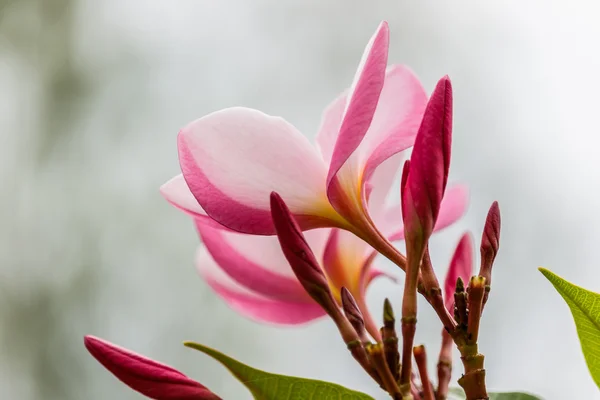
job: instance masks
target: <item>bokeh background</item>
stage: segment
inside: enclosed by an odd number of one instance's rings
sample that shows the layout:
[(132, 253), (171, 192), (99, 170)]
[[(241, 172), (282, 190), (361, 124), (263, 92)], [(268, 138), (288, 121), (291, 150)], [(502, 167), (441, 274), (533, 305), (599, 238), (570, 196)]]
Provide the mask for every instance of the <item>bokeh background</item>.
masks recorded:
[[(371, 1), (31, 0), (0, 0), (0, 361), (0, 399), (141, 399), (110, 376), (84, 351), (82, 336), (91, 333), (174, 365), (228, 399), (247, 399), (251, 396), (215, 362), (180, 345), (183, 340), (195, 339), (262, 369), (332, 381), (385, 398), (349, 357), (332, 324), (325, 320), (294, 329), (259, 325), (240, 317), (225, 306), (197, 276), (192, 262), (198, 239), (189, 219), (162, 200), (157, 188), (178, 171), (175, 137), (180, 126), (218, 108), (244, 104), (287, 119), (313, 138), (324, 106), (349, 84), (365, 44), (381, 19), (389, 20), (391, 30), (391, 62), (410, 64), (430, 91), (439, 77), (449, 73), (455, 87), (455, 131), (451, 180), (471, 185), (471, 207), (460, 223), (434, 238), (433, 261), (442, 275), (460, 235), (467, 228), (478, 238), (490, 203), (499, 200), (503, 217), (501, 253), (495, 265), (493, 294), (486, 309), (480, 347), (486, 356), (489, 388), (530, 390), (550, 400), (600, 398), (585, 366), (569, 310), (537, 270), (540, 264), (589, 289), (600, 290), (598, 263), (600, 170), (598, 114), (600, 107), (599, 4), (591, 1), (459, 2)], [(439, 323), (431, 310), (422, 307), (417, 340), (426, 344), (432, 356), (439, 350)], [(377, 310), (386, 296), (399, 308), (401, 288), (383, 280), (370, 288), (369, 301)]]

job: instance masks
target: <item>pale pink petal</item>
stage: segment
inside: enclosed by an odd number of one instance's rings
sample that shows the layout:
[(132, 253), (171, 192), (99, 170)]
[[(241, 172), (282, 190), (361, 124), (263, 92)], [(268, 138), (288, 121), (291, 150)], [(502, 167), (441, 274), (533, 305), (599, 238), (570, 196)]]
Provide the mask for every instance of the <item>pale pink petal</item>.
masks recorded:
[[(453, 224), (467, 212), (469, 194), (467, 186), (463, 185), (456, 185), (447, 189), (441, 203), (440, 210), (436, 224), (434, 228), (434, 232), (439, 231)], [(383, 218), (378, 222), (378, 226), (384, 235), (391, 241), (404, 240), (404, 230), (399, 203), (398, 205), (387, 207)]]
[(378, 106), (371, 125), (363, 140), (355, 153), (355, 157), (360, 158), (360, 165), (364, 168), (363, 179), (368, 180), (378, 166), (389, 157), (413, 146), (421, 121), (427, 101), (427, 95), (419, 80), (410, 69), (402, 65), (394, 65), (388, 70)]
[(160, 192), (167, 201), (178, 208), (197, 219), (201, 220), (205, 223), (215, 228), (228, 229), (209, 217), (192, 194), (188, 187), (182, 174), (180, 174), (171, 179), (160, 187)]
[(367, 286), (375, 279), (382, 277), (388, 279), (394, 283), (398, 283), (398, 281), (397, 277), (385, 271), (380, 270), (378, 269), (372, 268), (371, 270), (370, 268), (368, 275), (366, 279), (366, 284)]
[(276, 237), (270, 236), (260, 236), (228, 232), (208, 226), (200, 221), (197, 221), (196, 226), (204, 244), (217, 266), (238, 284), (256, 293), (273, 299), (291, 301), (308, 301), (309, 296), (294, 275), (287, 261), (283, 255)]
[(274, 301), (250, 296), (232, 291), (207, 278), (207, 282), (217, 294), (219, 294), (230, 307), (239, 313), (257, 321), (286, 325), (292, 325), (301, 324), (315, 320), (326, 315), (325, 311), (316, 303), (292, 303), (280, 301)]
[(454, 304), (454, 294), (457, 280), (460, 276), (466, 286), (472, 274), (473, 264), (473, 242), (470, 234), (467, 231), (461, 238), (456, 248), (446, 275), (444, 286), (444, 301), (446, 308), (450, 311), (452, 311)]
[(366, 184), (366, 188), (368, 192), (366, 197), (368, 204), (369, 213), (375, 224), (382, 218), (385, 211), (386, 198), (387, 198), (391, 190), (395, 185), (399, 190), (400, 180), (398, 173), (403, 162), (404, 154), (400, 153), (389, 158), (378, 166)]
[(389, 38), (389, 29), (386, 22), (382, 22), (366, 47), (349, 92), (330, 164), (327, 179), (327, 187), (348, 158), (360, 144), (371, 124), (384, 83), (388, 52)]
[(269, 209), (269, 196), (272, 191), (277, 191), (298, 219), (303, 229), (333, 225), (329, 219), (339, 218), (328, 202), (325, 192), (326, 166), (316, 150), (298, 130), (281, 118), (269, 116), (257, 110), (238, 107), (217, 111), (191, 123), (180, 132), (178, 138), (179, 157), (183, 175), (193, 195), (208, 215), (220, 223), (236, 231), (255, 234), (275, 234)]
[(304, 301), (297, 302), (273, 299), (256, 293), (236, 282), (224, 272), (220, 268), (204, 248), (200, 248), (197, 254), (196, 265), (199, 272), (213, 290), (233, 309), (241, 314), (254, 320), (279, 324), (301, 324), (315, 319), (325, 315), (321, 307), (309, 297)]
[(323, 114), (322, 118), (321, 125), (316, 136), (316, 142), (325, 163), (329, 164), (331, 160), (340, 128), (341, 122), (344, 115), (348, 93), (346, 89), (342, 94), (337, 97), (332, 103), (328, 105)]

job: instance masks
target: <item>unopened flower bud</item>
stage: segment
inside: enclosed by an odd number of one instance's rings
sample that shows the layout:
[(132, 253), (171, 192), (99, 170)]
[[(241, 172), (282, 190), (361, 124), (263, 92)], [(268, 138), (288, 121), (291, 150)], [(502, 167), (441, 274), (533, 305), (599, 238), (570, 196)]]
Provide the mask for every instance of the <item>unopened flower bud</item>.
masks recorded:
[(280, 196), (276, 193), (272, 192), (270, 198), (272, 218), (275, 228), (282, 250), (292, 269), (298, 279), (309, 295), (331, 315), (332, 312), (339, 311), (338, 307), (331, 292), (328, 281), (322, 269), (317, 261), (304, 236), (288, 208)]
[(486, 220), (482, 236), (480, 251), (481, 251), (481, 265), (479, 275), (485, 277), (487, 286), (491, 285), (491, 277), (492, 267), (499, 248), (501, 224), (501, 217), (498, 202), (494, 201), (489, 210)]
[(402, 205), (406, 239), (427, 241), (433, 230), (438, 216), (448, 177), (451, 149), (452, 115), (452, 89), (450, 79), (446, 76), (439, 81), (427, 105), (415, 142), (410, 163), (410, 171), (408, 175), (402, 196)]
[(221, 400), (218, 396), (199, 383), (189, 378), (180, 372), (168, 366), (147, 358), (98, 338), (91, 336), (84, 337), (84, 343), (89, 352), (108, 370), (116, 377), (131, 388), (145, 396), (155, 400)]
[(344, 311), (344, 313), (358, 335), (361, 341), (364, 343), (369, 342), (368, 337), (366, 332), (364, 319), (362, 314), (354, 298), (350, 292), (344, 287), (342, 287), (341, 292), (342, 307)]

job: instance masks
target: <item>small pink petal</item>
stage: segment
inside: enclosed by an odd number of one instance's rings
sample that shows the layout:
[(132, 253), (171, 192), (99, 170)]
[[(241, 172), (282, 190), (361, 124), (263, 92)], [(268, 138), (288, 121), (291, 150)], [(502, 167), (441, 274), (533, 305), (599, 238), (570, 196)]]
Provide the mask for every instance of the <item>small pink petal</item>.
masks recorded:
[(454, 294), (457, 280), (459, 277), (464, 281), (466, 286), (472, 274), (473, 266), (473, 244), (471, 236), (467, 231), (461, 238), (456, 248), (446, 275), (444, 286), (444, 302), (448, 310), (452, 312), (454, 304)]
[(336, 98), (332, 103), (328, 105), (323, 113), (321, 125), (316, 136), (316, 142), (325, 163), (329, 164), (331, 160), (340, 128), (346, 106), (348, 95), (348, 90), (346, 90)]
[(371, 124), (384, 83), (388, 52), (389, 38), (389, 29), (386, 22), (382, 22), (368, 44), (364, 52), (348, 95), (346, 106), (341, 122), (327, 177), (327, 187), (348, 158), (360, 144)]
[(379, 165), (366, 183), (367, 187), (370, 187), (370, 192), (367, 197), (369, 214), (377, 227), (381, 229), (378, 223), (384, 216), (386, 200), (389, 194), (391, 189), (395, 184), (399, 185), (398, 174), (404, 158), (404, 154), (400, 153), (389, 158)]
[[(298, 301), (310, 301), (309, 296), (294, 275), (280, 248), (277, 238), (270, 236), (262, 236), (242, 234), (235, 232), (228, 232), (208, 226), (201, 221), (197, 221), (196, 226), (204, 244), (217, 266), (240, 285), (258, 294), (268, 297), (273, 300)], [(262, 262), (256, 259), (258, 254), (262, 254)]]
[(85, 336), (84, 343), (91, 355), (116, 377), (131, 388), (152, 399), (159, 400), (220, 400), (220, 398), (204, 386), (171, 367), (155, 361), (103, 340), (92, 336)]
[[(439, 214), (434, 228), (434, 232), (440, 231), (456, 222), (466, 213), (468, 207), (469, 193), (467, 185), (455, 185), (446, 190), (444, 197), (441, 202)], [(402, 219), (400, 205), (394, 205), (386, 208), (382, 218), (376, 221), (382, 232), (391, 241), (404, 240), (404, 232)]]
[(279, 324), (301, 324), (316, 319), (326, 314), (321, 307), (309, 297), (305, 295), (305, 301), (294, 301), (280, 300), (259, 294), (238, 283), (222, 270), (204, 248), (199, 248), (196, 258), (196, 266), (200, 274), (214, 291), (233, 309), (240, 314), (257, 321)]
[(307, 229), (332, 225), (328, 218), (335, 218), (336, 214), (329, 204), (325, 192), (326, 165), (307, 139), (298, 130), (281, 118), (269, 116), (256, 110), (238, 107), (217, 111), (191, 123), (180, 132), (178, 138), (179, 157), (183, 175), (193, 195), (209, 216), (232, 230), (255, 234), (275, 234), (269, 210), (269, 194), (275, 190), (279, 192), (298, 219), (303, 229)]
[(180, 174), (172, 178), (160, 187), (160, 192), (167, 201), (178, 208), (197, 219), (201, 220), (206, 224), (208, 224), (215, 228), (228, 229), (211, 218), (210, 218), (202, 208), (189, 189), (182, 174)]
[(397, 277), (387, 272), (377, 269), (371, 269), (369, 272), (367, 280), (367, 285), (369, 284), (375, 279), (382, 277), (388, 279), (394, 283), (398, 283), (398, 281)]

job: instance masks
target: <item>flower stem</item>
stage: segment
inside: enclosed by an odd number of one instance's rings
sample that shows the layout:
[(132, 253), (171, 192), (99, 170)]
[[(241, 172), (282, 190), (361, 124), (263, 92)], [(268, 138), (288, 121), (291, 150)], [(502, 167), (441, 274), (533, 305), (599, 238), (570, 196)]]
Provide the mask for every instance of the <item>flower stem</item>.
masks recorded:
[(468, 311), (466, 325), (463, 322), (455, 332), (454, 339), (461, 354), (461, 358), (464, 368), (464, 375), (457, 381), (464, 390), (468, 400), (485, 400), (489, 399), (487, 392), (485, 381), (484, 356), (478, 352), (478, 346), (477, 341), (478, 337), (486, 280), (483, 276), (476, 276), (471, 278), (468, 289), (467, 294)]
[(384, 387), (394, 400), (402, 400), (400, 389), (391, 371), (386, 362), (383, 348), (381, 343), (375, 343), (367, 347), (367, 351), (374, 366), (382, 381)]
[(427, 359), (425, 347), (421, 345), (414, 347), (413, 352), (421, 380), (423, 393), (422, 400), (435, 400), (432, 385), (429, 379), (427, 367)]
[(433, 269), (427, 245), (424, 253), (421, 265), (421, 274), (425, 297), (432, 306), (440, 319), (445, 329), (451, 332), (456, 328), (456, 323), (444, 304), (442, 293), (438, 280)]
[(487, 392), (485, 381), (484, 356), (478, 352), (478, 347), (476, 344), (470, 345), (466, 344), (458, 347), (461, 354), (461, 358), (464, 368), (464, 374), (458, 381), (459, 384), (465, 392), (467, 400), (488, 400), (489, 398)]
[(436, 394), (436, 400), (444, 400), (448, 397), (449, 384), (451, 379), (452, 365), (452, 360), (453, 340), (449, 333), (444, 329), (442, 332), (442, 343), (438, 360), (437, 368), (438, 380), (438, 386)]

